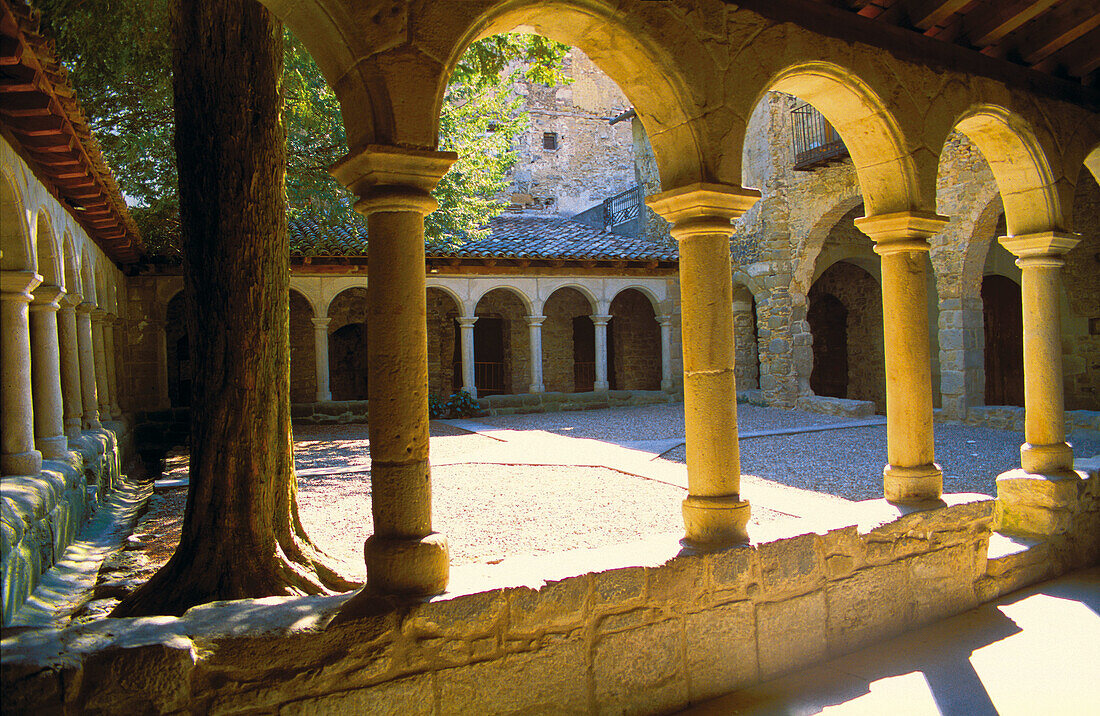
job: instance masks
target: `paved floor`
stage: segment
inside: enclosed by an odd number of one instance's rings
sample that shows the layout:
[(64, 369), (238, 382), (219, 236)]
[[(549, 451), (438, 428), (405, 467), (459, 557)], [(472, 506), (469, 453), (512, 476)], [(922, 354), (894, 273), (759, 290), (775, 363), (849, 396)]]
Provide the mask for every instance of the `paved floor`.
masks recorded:
[(697, 716), (838, 714), (984, 716), (992, 714), (1030, 716), (1095, 716), (1100, 713), (1100, 568), (1088, 569), (1021, 591), (966, 613), (854, 653), (681, 711), (682, 716)]

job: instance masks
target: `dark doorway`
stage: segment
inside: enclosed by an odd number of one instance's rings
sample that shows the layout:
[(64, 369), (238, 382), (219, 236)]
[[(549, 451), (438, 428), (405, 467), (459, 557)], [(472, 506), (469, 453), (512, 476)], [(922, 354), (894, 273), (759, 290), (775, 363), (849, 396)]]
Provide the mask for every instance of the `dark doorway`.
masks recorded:
[(983, 278), (981, 290), (983, 305), (984, 335), (985, 399), (986, 405), (1023, 405), (1024, 389), (1022, 335), (1022, 307), (1020, 287), (1009, 278), (998, 275), (990, 275)]
[(329, 338), (330, 388), (334, 400), (367, 400), (368, 395), (367, 328), (365, 323), (349, 323), (334, 331)]
[(614, 326), (616, 318), (612, 317), (606, 326), (607, 378), (610, 390), (618, 390), (618, 382), (614, 366), (616, 365), (615, 336), (615, 331)]
[(846, 398), (848, 394), (848, 341), (847, 330), (848, 310), (837, 297), (829, 293), (820, 293), (811, 297), (807, 318), (813, 338), (813, 366), (810, 378), (810, 385), (815, 394), (829, 397)]
[(505, 327), (504, 319), (499, 317), (479, 316), (474, 326), (474, 339), (475, 383), (479, 396), (505, 393), (504, 331)]
[(574, 392), (589, 392), (594, 389), (595, 375), (595, 328), (590, 317), (586, 316), (577, 316), (572, 319), (573, 354), (574, 364)]
[(186, 407), (190, 405), (191, 380), (191, 364), (189, 352), (189, 338), (186, 334), (176, 340), (175, 349), (175, 361), (169, 363), (174, 369), (174, 374), (169, 376), (169, 386), (175, 388), (175, 395), (170, 397), (172, 405)]

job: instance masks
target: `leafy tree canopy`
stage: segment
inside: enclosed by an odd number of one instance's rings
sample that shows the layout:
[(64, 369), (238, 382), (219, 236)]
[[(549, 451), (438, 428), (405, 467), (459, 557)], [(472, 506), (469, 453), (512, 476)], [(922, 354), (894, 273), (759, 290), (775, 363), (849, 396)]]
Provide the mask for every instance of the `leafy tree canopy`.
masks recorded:
[[(44, 34), (53, 38), (59, 59), (64, 63), (105, 156), (131, 206), (131, 212), (153, 256), (173, 261), (179, 254), (179, 205), (173, 140), (174, 124), (171, 66), (170, 2), (166, 0), (38, 0)], [(459, 159), (434, 192), (441, 205), (426, 221), (428, 240), (439, 243), (455, 242), (481, 234), (488, 219), (503, 209), (493, 199), (507, 184), (506, 175), (517, 159), (512, 144), (528, 122), (520, 99), (511, 88), (521, 78), (550, 85), (567, 81), (560, 70), (568, 46), (535, 35), (497, 35), (474, 43), (459, 61), (444, 98), (440, 121), (440, 149), (458, 152)], [(328, 174), (328, 168), (348, 151), (339, 103), (304, 46), (290, 32), (284, 32), (284, 102), (288, 147), (287, 193), (292, 215), (307, 218), (323, 226), (365, 227), (365, 220), (351, 209), (352, 199)]]

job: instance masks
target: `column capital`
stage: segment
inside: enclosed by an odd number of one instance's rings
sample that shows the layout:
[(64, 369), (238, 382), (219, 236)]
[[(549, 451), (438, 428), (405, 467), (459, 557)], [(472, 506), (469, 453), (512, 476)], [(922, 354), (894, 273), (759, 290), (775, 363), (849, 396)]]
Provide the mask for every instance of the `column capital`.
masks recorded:
[(544, 315), (528, 315), (524, 317), (527, 325), (532, 327), (539, 326), (548, 318)]
[(607, 315), (596, 314), (589, 316), (592, 321), (594, 325), (598, 326), (605, 325), (614, 317), (611, 315)]
[(119, 317), (114, 312), (106, 311), (103, 317), (103, 321), (106, 325), (110, 325), (112, 326), (119, 321)]
[(672, 315), (665, 315), (663, 314), (655, 316), (655, 320), (662, 326), (672, 327), (673, 319)]
[(1027, 261), (1031, 265), (1041, 265), (1035, 260), (1047, 260), (1051, 266), (1061, 266), (1063, 262), (1059, 257), (1076, 247), (1081, 241), (1076, 235), (1068, 232), (1051, 231), (999, 237), (999, 241), (1003, 247), (1023, 261)]
[(31, 292), (42, 282), (42, 276), (32, 271), (13, 271), (5, 270), (0, 272), (0, 290), (9, 300), (24, 300), (28, 302), (32, 299)]
[(874, 251), (880, 255), (885, 255), (902, 252), (930, 252), (930, 245), (928, 239), (941, 231), (948, 221), (947, 218), (931, 212), (913, 211), (904, 211), (856, 218), (854, 222), (856, 227), (875, 242)]
[(97, 306), (93, 306), (90, 312), (92, 321), (96, 323), (102, 324), (105, 320), (107, 313), (105, 310)]
[(457, 158), (457, 153), (413, 149), (384, 145), (368, 145), (351, 152), (330, 169), (330, 173), (342, 184), (359, 197), (354, 209), (364, 215), (374, 212), (418, 212), (425, 216), (439, 206), (430, 193)]
[(59, 300), (61, 310), (74, 310), (83, 300), (81, 294), (77, 293), (64, 293)]
[(331, 321), (331, 317), (314, 317), (310, 319), (317, 330), (326, 329), (330, 325)]
[(652, 210), (673, 224), (671, 235), (678, 240), (697, 235), (733, 234), (731, 221), (745, 213), (760, 197), (759, 191), (730, 185), (705, 183), (699, 182), (676, 188), (648, 197), (645, 202)]
[(88, 301), (83, 301), (76, 306), (76, 310), (78, 313), (91, 315), (96, 308), (95, 304)]
[(32, 293), (33, 298), (31, 310), (38, 310), (57, 311), (60, 307), (59, 301), (64, 295), (64, 290), (55, 285), (39, 285)]
[(473, 328), (478, 318), (477, 316), (460, 316), (456, 319), (460, 326), (464, 328)]

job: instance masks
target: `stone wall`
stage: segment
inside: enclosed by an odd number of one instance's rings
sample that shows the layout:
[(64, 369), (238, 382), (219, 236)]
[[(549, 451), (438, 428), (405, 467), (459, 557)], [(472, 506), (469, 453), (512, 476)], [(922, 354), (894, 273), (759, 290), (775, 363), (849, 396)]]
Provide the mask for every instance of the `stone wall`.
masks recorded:
[(428, 374), (429, 382), (429, 392), (444, 396), (452, 395), (462, 388), (461, 377), (456, 384), (453, 367), (456, 354), (456, 319), (459, 314), (458, 307), (450, 296), (441, 290), (428, 288), (427, 293)]
[(573, 319), (577, 317), (586, 317), (594, 314), (594, 309), (588, 299), (576, 289), (564, 288), (556, 291), (546, 301), (543, 309), (546, 319), (542, 326), (543, 372), (544, 384), (547, 391), (572, 392), (577, 389), (574, 383), (574, 350)]
[(1070, 409), (1100, 410), (1100, 189), (1089, 171), (1081, 170), (1073, 208), (1073, 226), (1080, 235), (1081, 243), (1066, 255), (1063, 275), (1068, 306), (1063, 317), (1063, 362), (1066, 407)]
[[(504, 377), (505, 393), (519, 393), (527, 391), (531, 381), (530, 366), (530, 348), (529, 329), (525, 320), (527, 312), (523, 304), (517, 296), (508, 289), (494, 289), (485, 294), (477, 304), (475, 315), (502, 318), (504, 323), (503, 352), (505, 358)], [(544, 336), (543, 348), (545, 356), (546, 345)]]
[(160, 339), (158, 325), (163, 319), (163, 309), (158, 306), (157, 289), (158, 279), (146, 276), (137, 276), (127, 279), (126, 305), (122, 312), (125, 317), (121, 331), (116, 327), (115, 340), (122, 364), (116, 373), (121, 395), (125, 399), (120, 406), (127, 412), (167, 406), (156, 406), (155, 401), (158, 395), (162, 356), (157, 344)]
[(609, 307), (613, 318), (608, 328), (609, 339), (614, 345), (614, 353), (607, 371), (612, 378), (612, 387), (621, 390), (659, 390), (661, 380), (661, 360), (660, 327), (655, 317), (652, 304), (640, 291), (628, 289), (618, 294)]
[(734, 329), (736, 385), (739, 391), (759, 389), (759, 350), (757, 334), (757, 314), (755, 300), (745, 287), (735, 287), (734, 300)]
[(303, 402), (317, 399), (317, 390), (314, 327), (312, 320), (315, 312), (307, 300), (298, 292), (291, 290), (290, 295), (289, 337), (290, 343), (290, 398), (292, 402)]

